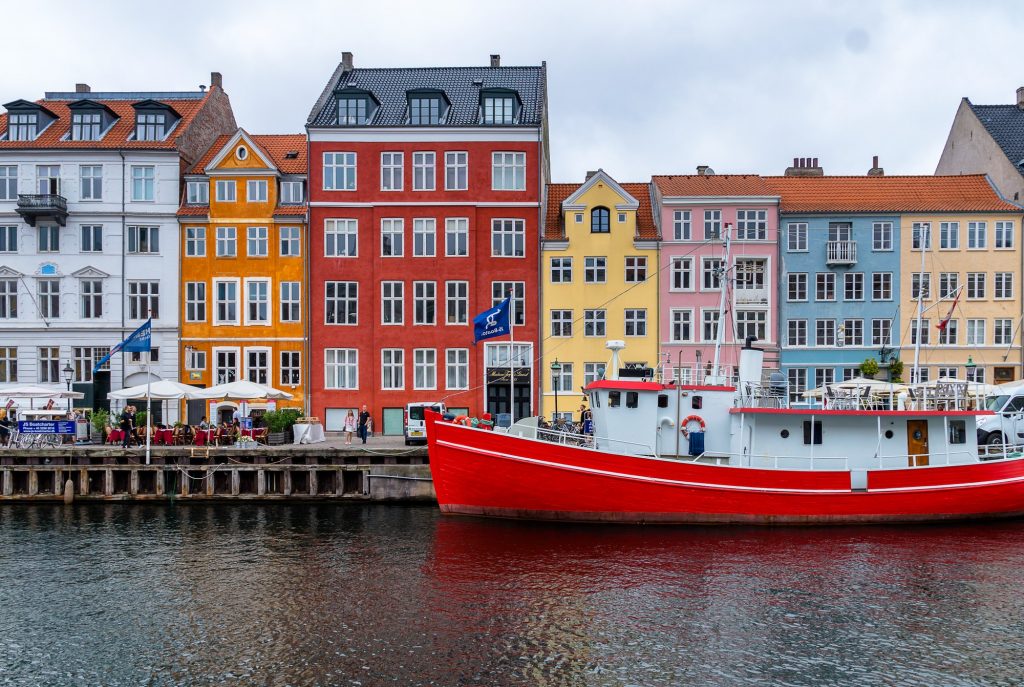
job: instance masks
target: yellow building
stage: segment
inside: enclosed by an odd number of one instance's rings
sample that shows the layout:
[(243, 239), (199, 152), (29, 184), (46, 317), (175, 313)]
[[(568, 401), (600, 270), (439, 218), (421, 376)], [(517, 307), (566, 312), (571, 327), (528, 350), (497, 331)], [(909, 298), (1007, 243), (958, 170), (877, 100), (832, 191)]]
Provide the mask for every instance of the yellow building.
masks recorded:
[(542, 248), (542, 359), (540, 365), (545, 370), (540, 413), (549, 418), (557, 411), (577, 416), (582, 397), (581, 388), (604, 375), (610, 354), (605, 345), (608, 340), (624, 340), (627, 345), (621, 355), (622, 366), (656, 368), (658, 364), (658, 233), (653, 216), (648, 183), (618, 183), (602, 170), (590, 174), (583, 184), (549, 184)]
[[(305, 409), (308, 355), (306, 333), (305, 235), (307, 146), (304, 135), (251, 135), (240, 129), (231, 136), (221, 136), (186, 176), (185, 198), (178, 212), (182, 238), (181, 301), (181, 380), (202, 387), (242, 379), (269, 385), (291, 392), (295, 397), (276, 406)], [(227, 402), (214, 409), (194, 401), (189, 408), (189, 422), (195, 422), (203, 415), (230, 415), (235, 405)]]

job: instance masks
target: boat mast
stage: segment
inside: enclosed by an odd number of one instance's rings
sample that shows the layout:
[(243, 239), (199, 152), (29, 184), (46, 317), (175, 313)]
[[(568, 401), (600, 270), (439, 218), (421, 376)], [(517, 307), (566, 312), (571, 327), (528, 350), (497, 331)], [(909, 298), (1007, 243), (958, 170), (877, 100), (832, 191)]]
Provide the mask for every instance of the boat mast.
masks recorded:
[(919, 373), (919, 362), (922, 333), (921, 328), (923, 313), (923, 294), (926, 246), (930, 243), (930, 223), (921, 223), (921, 232), (918, 237), (920, 243), (921, 255), (918, 292), (914, 358), (910, 381), (911, 384), (920, 382)]
[(713, 379), (712, 384), (726, 383), (720, 380), (719, 369), (721, 348), (723, 344), (725, 321), (725, 312), (727, 292), (726, 283), (727, 285), (726, 275), (729, 269), (730, 249), (730, 231), (731, 223), (724, 223), (723, 228), (724, 256), (721, 266), (718, 271), (720, 291), (720, 299), (718, 313), (718, 319), (712, 371)]

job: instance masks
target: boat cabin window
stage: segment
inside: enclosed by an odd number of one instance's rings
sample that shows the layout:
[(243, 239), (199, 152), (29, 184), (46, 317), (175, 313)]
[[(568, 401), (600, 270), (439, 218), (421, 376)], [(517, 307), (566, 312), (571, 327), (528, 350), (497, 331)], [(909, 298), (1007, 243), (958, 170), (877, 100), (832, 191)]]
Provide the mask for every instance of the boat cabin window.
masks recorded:
[(691, 402), (691, 409), (702, 409), (702, 396), (693, 396)]
[(668, 396), (664, 394), (658, 394), (658, 408), (667, 408), (669, 404), (668, 401)]
[(600, 393), (595, 392), (591, 394), (591, 403), (592, 407), (599, 408), (601, 407), (600, 398)]
[[(803, 421), (803, 444), (808, 445), (812, 444), (817, 445), (822, 444), (822, 421)], [(812, 424), (813, 426), (813, 443), (812, 440)]]
[(626, 392), (626, 408), (638, 408), (638, 392), (631, 392)]
[(966, 444), (966, 421), (962, 420), (949, 420), (949, 444)]
[(619, 407), (620, 405), (620, 398), (621, 392), (617, 391), (610, 391), (608, 395), (608, 405), (610, 408)]

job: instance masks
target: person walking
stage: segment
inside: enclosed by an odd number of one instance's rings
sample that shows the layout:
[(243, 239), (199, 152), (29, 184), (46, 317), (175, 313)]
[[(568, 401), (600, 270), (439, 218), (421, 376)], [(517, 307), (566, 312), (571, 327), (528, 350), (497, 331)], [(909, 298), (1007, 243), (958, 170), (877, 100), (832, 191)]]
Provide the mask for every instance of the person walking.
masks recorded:
[(346, 434), (346, 438), (345, 445), (352, 445), (353, 434), (356, 432), (357, 426), (357, 420), (353, 410), (349, 409), (344, 421), (344, 425), (343, 428)]
[(134, 406), (127, 405), (120, 416), (120, 428), (123, 434), (122, 448), (127, 449), (130, 442), (134, 443), (134, 420), (135, 422)]
[(358, 434), (363, 444), (367, 443), (368, 424), (371, 420), (371, 417), (366, 405), (364, 404), (358, 418)]

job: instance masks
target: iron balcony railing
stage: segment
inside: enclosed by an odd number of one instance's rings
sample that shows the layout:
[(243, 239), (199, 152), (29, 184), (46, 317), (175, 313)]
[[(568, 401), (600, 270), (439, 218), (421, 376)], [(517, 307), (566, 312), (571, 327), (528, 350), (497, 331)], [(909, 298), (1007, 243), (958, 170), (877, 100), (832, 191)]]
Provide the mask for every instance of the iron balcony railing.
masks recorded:
[(60, 212), (67, 213), (67, 204), (66, 199), (62, 196), (54, 194), (19, 194), (17, 204), (18, 209), (38, 210)]

